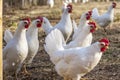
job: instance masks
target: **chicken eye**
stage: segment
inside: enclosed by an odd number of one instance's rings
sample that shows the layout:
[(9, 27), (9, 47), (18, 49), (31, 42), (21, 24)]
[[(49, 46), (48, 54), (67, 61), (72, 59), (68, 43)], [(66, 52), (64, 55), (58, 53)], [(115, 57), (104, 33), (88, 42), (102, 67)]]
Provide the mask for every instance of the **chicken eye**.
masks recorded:
[(88, 16), (90, 14), (87, 13), (86, 15)]
[(40, 21), (37, 21), (38, 24)]
[(24, 22), (25, 25), (27, 25), (27, 22)]
[(100, 45), (102, 46), (100, 47), (104, 47), (105, 45), (106, 44), (102, 42)]
[(93, 28), (92, 24), (90, 27), (91, 28)]

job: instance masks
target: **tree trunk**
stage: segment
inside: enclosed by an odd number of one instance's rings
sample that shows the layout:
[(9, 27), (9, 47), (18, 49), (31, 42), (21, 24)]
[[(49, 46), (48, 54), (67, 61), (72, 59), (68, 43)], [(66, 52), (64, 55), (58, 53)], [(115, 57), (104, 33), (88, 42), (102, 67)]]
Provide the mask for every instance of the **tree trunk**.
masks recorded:
[(0, 0), (0, 80), (3, 80), (3, 63), (1, 62), (3, 62), (2, 58), (3, 60), (2, 55), (2, 0)]

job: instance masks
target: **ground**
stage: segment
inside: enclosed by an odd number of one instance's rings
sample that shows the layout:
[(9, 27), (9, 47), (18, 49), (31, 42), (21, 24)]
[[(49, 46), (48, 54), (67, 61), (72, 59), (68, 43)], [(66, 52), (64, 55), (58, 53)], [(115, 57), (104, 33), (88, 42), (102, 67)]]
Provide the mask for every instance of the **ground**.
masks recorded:
[[(117, 5), (116, 9), (115, 10), (115, 16), (113, 24), (111, 29), (108, 28), (107, 31), (107, 36), (104, 33), (103, 29), (99, 29), (94, 33), (93, 34), (93, 42), (94, 42), (104, 37), (106, 37), (110, 40), (110, 46), (108, 50), (104, 53), (98, 65), (90, 72), (83, 77), (84, 78), (87, 80), (119, 80), (120, 78), (120, 39), (120, 5)], [(48, 55), (45, 51), (43, 46), (44, 42), (44, 40), (46, 36), (42, 29), (43, 28), (39, 29), (39, 39), (40, 45), (39, 50), (33, 61), (31, 66), (27, 68), (28, 70), (31, 74), (30, 76), (24, 75), (21, 73), (19, 73), (18, 78), (18, 80), (63, 80), (63, 78), (58, 75), (54, 69), (54, 65), (51, 62)], [(37, 6), (31, 7), (31, 9), (10, 9), (4, 9), (3, 20), (3, 33), (5, 29), (10, 29), (14, 34), (16, 27), (16, 25), (19, 20), (20, 19), (25, 16), (28, 16), (32, 18), (33, 19), (38, 16), (45, 16), (49, 19), (53, 26), (55, 24), (59, 21), (61, 14), (61, 5), (54, 5), (56, 6), (52, 9), (49, 9), (48, 6)], [(77, 22), (78, 24), (80, 16), (84, 12), (90, 10), (95, 7), (97, 7), (98, 8), (100, 13), (101, 13), (105, 12), (107, 8), (110, 4), (110, 1), (109, 3), (99, 2), (100, 3), (94, 2), (89, 2), (91, 3), (83, 4), (73, 4), (73, 8), (72, 19), (75, 19)], [(14, 78), (9, 76), (9, 77), (7, 76), (5, 80), (14, 80)], [(6, 44), (3, 39), (3, 48)], [(120, 4), (120, 2), (116, 3), (119, 4)]]

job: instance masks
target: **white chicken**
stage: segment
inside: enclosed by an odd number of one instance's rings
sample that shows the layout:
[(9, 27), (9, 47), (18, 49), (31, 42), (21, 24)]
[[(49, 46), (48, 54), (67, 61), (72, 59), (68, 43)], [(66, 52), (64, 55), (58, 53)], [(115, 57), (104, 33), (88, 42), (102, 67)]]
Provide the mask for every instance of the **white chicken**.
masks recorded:
[(65, 4), (63, 9), (63, 13), (61, 19), (58, 24), (57, 24), (53, 27), (51, 26), (49, 20), (47, 18), (43, 18), (43, 23), (42, 27), (44, 30), (46, 34), (50, 33), (51, 31), (57, 28), (58, 29), (62, 32), (66, 41), (67, 41), (72, 33), (72, 24), (70, 16), (70, 14), (72, 11), (72, 5), (68, 4), (68, 5)]
[(47, 0), (47, 3), (51, 9), (54, 5), (54, 0)]
[(14, 36), (13, 37), (7, 44), (3, 50), (3, 72), (4, 70), (5, 74), (12, 75), (10, 74), (15, 73), (17, 79), (17, 75), (20, 70), (22, 66), (23, 62), (27, 56), (28, 52), (28, 46), (26, 36), (26, 30), (29, 26), (30, 22), (30, 19), (28, 18), (26, 18), (21, 21), (20, 22)]
[(76, 37), (77, 39), (78, 34), (82, 31), (83, 27), (87, 25), (91, 17), (92, 13), (92, 11), (88, 11), (88, 12), (83, 13), (80, 19), (80, 21), (78, 26), (77, 28), (76, 24), (74, 20), (73, 22), (74, 33), (72, 39), (73, 41)]
[(114, 2), (113, 1), (112, 5), (110, 5), (106, 13), (105, 13), (101, 15), (99, 15), (98, 10), (99, 9), (95, 8), (91, 11), (93, 12), (92, 17), (100, 27), (104, 28), (105, 32), (106, 30), (105, 29), (112, 21), (113, 23), (114, 15), (114, 8), (116, 7), (116, 3)]
[(80, 80), (81, 77), (85, 75), (85, 74), (89, 72), (97, 65), (101, 58), (102, 54), (107, 48), (109, 44), (109, 41), (106, 39), (102, 39), (99, 41), (87, 47), (79, 47), (75, 48), (65, 49), (64, 48), (62, 45), (62, 38), (60, 37), (63, 37), (61, 32), (58, 30), (56, 29), (49, 34), (48, 35), (45, 40), (45, 46), (44, 46), (46, 51), (49, 55), (51, 60), (55, 65), (55, 68), (57, 72), (60, 76), (64, 77), (64, 80)]
[[(28, 54), (26, 60), (25, 58), (24, 72), (27, 73), (28, 73), (26, 69), (26, 64), (29, 65), (31, 64), (33, 59), (37, 53), (39, 46), (38, 33), (38, 28), (40, 28), (42, 24), (43, 20), (43, 18), (41, 17), (36, 18), (38, 19), (33, 20), (30, 26), (27, 31), (26, 35), (28, 46)], [(5, 33), (6, 33), (4, 38), (6, 42), (7, 40), (9, 43), (9, 39), (10, 40), (13, 38), (10, 36), (12, 36), (11, 32), (8, 30), (6, 30)]]
[(92, 34), (97, 28), (96, 25), (94, 22), (89, 22), (88, 24), (84, 26), (82, 30), (75, 39), (70, 42), (66, 45), (64, 45), (65, 50), (66, 49), (78, 47), (86, 47), (90, 45), (91, 45), (92, 41), (92, 37), (93, 39)]
[(37, 53), (38, 51), (39, 46), (38, 33), (38, 27), (39, 29), (42, 25), (43, 19), (42, 17), (40, 17), (36, 18), (36, 19), (32, 21), (30, 28), (28, 28), (28, 30), (26, 34), (28, 45), (28, 55), (26, 59), (26, 63), (25, 61), (26, 64), (31, 64), (33, 59)]

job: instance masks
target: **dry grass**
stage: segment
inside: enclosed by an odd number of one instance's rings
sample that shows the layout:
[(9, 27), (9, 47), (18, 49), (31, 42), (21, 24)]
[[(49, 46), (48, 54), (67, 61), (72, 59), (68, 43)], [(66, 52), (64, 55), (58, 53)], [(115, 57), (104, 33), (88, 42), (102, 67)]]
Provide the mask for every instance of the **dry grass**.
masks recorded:
[[(7, 20), (8, 21), (7, 24), (12, 24), (10, 23), (19, 21), (18, 19), (25, 16), (28, 16), (32, 18), (39, 16), (44, 16), (51, 20), (52, 18), (52, 20), (55, 19), (59, 19), (61, 16), (61, 7), (62, 9), (61, 5), (55, 5), (55, 7), (51, 9), (48, 8), (48, 6), (44, 6), (32, 7), (31, 9), (25, 10), (17, 10), (9, 9), (13, 11), (3, 12), (5, 13), (3, 17), (4, 21), (3, 21), (5, 25)], [(79, 21), (79, 19), (82, 13), (87, 12), (85, 11), (91, 10), (95, 7), (97, 7), (100, 13), (102, 13), (106, 12), (106, 11), (108, 7), (111, 3), (109, 1), (108, 3), (104, 2), (97, 2), (99, 3), (95, 2), (90, 2), (92, 3), (80, 4), (73, 4), (73, 13), (71, 15), (72, 18), (78, 21)], [(115, 10), (115, 17), (114, 21), (116, 22), (120, 21), (120, 5), (117, 5), (116, 9)], [(6, 27), (10, 27), (12, 25), (8, 26), (10, 25), (6, 26)], [(119, 4), (120, 4), (120, 2), (116, 3)]]

